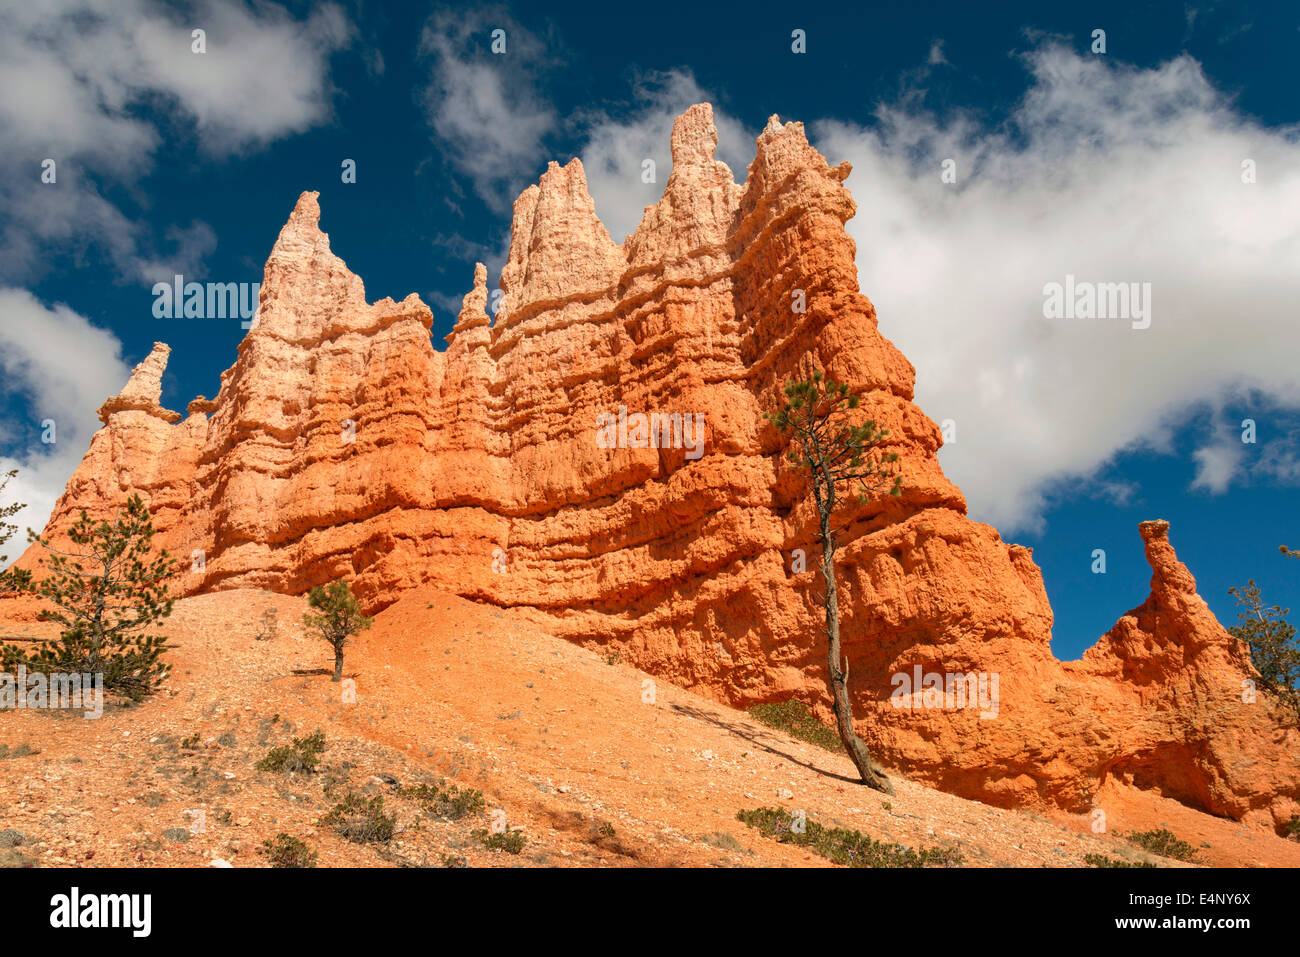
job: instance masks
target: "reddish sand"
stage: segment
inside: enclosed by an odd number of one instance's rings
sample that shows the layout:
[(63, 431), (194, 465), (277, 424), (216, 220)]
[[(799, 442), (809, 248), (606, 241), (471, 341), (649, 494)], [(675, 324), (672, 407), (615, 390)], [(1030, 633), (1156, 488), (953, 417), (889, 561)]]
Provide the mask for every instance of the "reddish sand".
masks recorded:
[[(470, 866), (821, 866), (827, 863), (807, 851), (777, 844), (735, 821), (736, 811), (763, 805), (805, 810), (809, 818), (915, 847), (953, 846), (974, 866), (1078, 866), (1088, 852), (1136, 860), (1147, 856), (1113, 834), (1165, 825), (1199, 849), (1203, 863), (1236, 866), (1300, 866), (1300, 845), (1136, 790), (1113, 786), (1101, 796), (1110, 834), (1092, 835), (1087, 818), (1047, 817), (967, 801), (894, 776), (898, 793), (890, 799), (852, 783), (849, 760), (770, 729), (739, 712), (657, 680), (653, 703), (644, 702), (649, 675), (509, 619), (500, 611), (433, 590), (413, 591), (383, 612), (349, 650), (344, 675), (355, 680), (357, 701), (347, 705), (329, 678), (330, 650), (301, 633), (302, 600), (246, 589), (184, 599), (167, 625), (175, 670), (165, 693), (136, 708), (110, 708), (98, 721), (26, 710), (3, 716), (0, 745), (31, 744), (39, 753), (0, 761), (0, 829), (17, 829), (26, 839), (20, 847), (0, 853), (46, 865), (203, 866), (216, 857), (238, 866), (265, 866), (259, 843), (284, 831), (318, 849), (321, 866), (443, 864), (444, 855), (466, 858)], [(348, 788), (383, 796), (400, 829), (388, 846), (351, 844), (315, 823), (331, 804), (322, 789), (346, 772)], [(488, 810), (456, 823), (417, 819), (418, 805), (393, 789), (433, 777), (483, 790)], [(329, 742), (317, 775), (290, 777), (253, 768), (271, 747), (318, 728)], [(487, 851), (469, 833), (489, 826), (495, 807), (529, 839), (521, 855)], [(283, 622), (275, 639), (257, 642), (258, 619), (272, 605)], [(163, 833), (190, 825), (189, 810), (204, 810), (204, 828), (181, 844)], [(181, 748), (181, 740), (198, 734), (198, 749)]]

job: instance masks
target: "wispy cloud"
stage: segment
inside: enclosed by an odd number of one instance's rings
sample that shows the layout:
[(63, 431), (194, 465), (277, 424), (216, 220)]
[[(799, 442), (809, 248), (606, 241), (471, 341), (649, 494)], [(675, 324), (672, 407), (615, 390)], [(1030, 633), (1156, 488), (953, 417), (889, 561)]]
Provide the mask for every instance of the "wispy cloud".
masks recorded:
[(1246, 417), (1232, 416), (1222, 407), (1212, 407), (1208, 426), (1195, 444), (1192, 455), (1196, 467), (1191, 489), (1219, 495), (1238, 488), (1263, 482), (1284, 485), (1300, 485), (1300, 415), (1271, 403), (1265, 395), (1245, 393), (1231, 397), (1233, 407), (1251, 410)]
[[(441, 11), (427, 21), (420, 40), (420, 52), (428, 59), (430, 77), (421, 99), (436, 142), (454, 168), (469, 178), (476, 194), (497, 212), (508, 211), (518, 191), (536, 177), (548, 156), (544, 139), (557, 127), (558, 117), (553, 105), (539, 92), (542, 79), (558, 64), (558, 55), (549, 43), (521, 26), (501, 7), (489, 7), (475, 10)], [(505, 31), (496, 41), (501, 52), (493, 53), (493, 31)]]
[(1226, 492), (1232, 484), (1245, 460), (1245, 447), (1239, 435), (1235, 433), (1225, 424), (1220, 421), (1211, 440), (1194, 449), (1192, 455), (1196, 468), (1194, 477), (1190, 487), (1218, 494)]

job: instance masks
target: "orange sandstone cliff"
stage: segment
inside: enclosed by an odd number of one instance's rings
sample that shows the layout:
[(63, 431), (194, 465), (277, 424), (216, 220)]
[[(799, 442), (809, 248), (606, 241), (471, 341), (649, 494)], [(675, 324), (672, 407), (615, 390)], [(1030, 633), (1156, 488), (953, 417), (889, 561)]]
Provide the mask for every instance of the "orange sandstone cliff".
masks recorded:
[[(914, 367), (878, 331), (873, 304), (857, 290), (854, 245), (843, 228), (857, 208), (843, 184), (849, 165), (830, 166), (808, 143), (801, 124), (768, 121), (743, 184), (716, 158), (711, 107), (697, 104), (676, 120), (666, 192), (621, 246), (598, 220), (580, 161), (550, 168), (516, 200), (498, 311), (489, 319), (486, 269), (480, 264), (444, 352), (430, 344), (431, 310), (416, 296), (372, 303), (320, 229), (317, 193), (303, 193), (268, 257), (257, 317), (213, 400), (195, 399), (184, 418), (158, 404), (169, 348), (160, 343), (100, 412), (103, 423), (46, 529), (57, 538), (80, 509), (105, 516), (136, 491), (149, 501), (163, 546), (183, 559), (180, 594), (249, 586), (293, 593), (344, 575), (371, 611), (424, 582), (501, 607), (576, 642), (618, 650), (626, 662), (734, 705), (798, 697), (828, 715), (816, 569), (815, 514), (761, 414), (775, 408), (784, 381), (819, 369), (851, 385), (900, 453), (904, 494), (851, 512), (840, 558), (845, 643), (859, 729), (882, 762), (917, 780), (998, 805), (1052, 805), (1085, 812), (1110, 781), (1154, 790), (1213, 813), (1274, 827), (1300, 811), (1300, 732), (1263, 699), (1249, 700), (1250, 659), (1214, 618), (1169, 543), (1167, 522), (1144, 522), (1141, 532), (1153, 573), (1150, 599), (1123, 617), (1079, 662), (1061, 663), (1050, 652), (1052, 612), (1032, 553), (967, 518), (964, 498), (937, 465), (940, 431), (913, 403)], [(968, 705), (949, 691), (899, 683), (912, 675), (970, 676)], [(660, 416), (666, 442), (639, 442), (638, 414)]]

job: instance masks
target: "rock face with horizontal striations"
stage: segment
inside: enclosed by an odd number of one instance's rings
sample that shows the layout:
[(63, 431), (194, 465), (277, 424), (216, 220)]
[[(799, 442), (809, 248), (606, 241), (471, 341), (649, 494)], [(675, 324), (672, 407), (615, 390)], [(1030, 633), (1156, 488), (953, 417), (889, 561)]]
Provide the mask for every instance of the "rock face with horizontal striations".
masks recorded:
[(1156, 790), (1211, 812), (1275, 826), (1300, 810), (1300, 733), (1264, 701), (1243, 702), (1249, 659), (1211, 614), (1158, 522), (1141, 527), (1153, 573), (1151, 599), (1122, 618), (1080, 662), (1060, 663), (1050, 653), (1052, 612), (1032, 553), (967, 518), (964, 497), (939, 468), (940, 431), (913, 403), (914, 368), (878, 330), (873, 304), (858, 291), (846, 164), (832, 167), (808, 144), (801, 124), (769, 121), (743, 184), (717, 159), (711, 107), (698, 104), (679, 117), (672, 133), (673, 168), (662, 197), (620, 246), (598, 220), (581, 163), (553, 164), (517, 199), (495, 317), (488, 317), (487, 271), (480, 264), (443, 352), (431, 345), (432, 312), (417, 296), (367, 303), (362, 282), (329, 247), (315, 193), (303, 193), (267, 259), (258, 312), (214, 400), (195, 399), (184, 418), (157, 405), (167, 347), (160, 344), (101, 412), (104, 422), (48, 526), (57, 539), (80, 509), (106, 516), (135, 491), (150, 501), (163, 545), (184, 560), (178, 592), (257, 586), (291, 594), (345, 576), (371, 611), (424, 582), (506, 609), (584, 645), (618, 650), (625, 662), (735, 705), (798, 697), (828, 716), (813, 504), (783, 459), (781, 439), (764, 421), (787, 380), (820, 371), (851, 386), (899, 454), (904, 494), (847, 510), (839, 560), (844, 637), (859, 728), (881, 761), (916, 779), (1000, 805), (1051, 804), (1080, 812), (1094, 806), (1112, 780)]

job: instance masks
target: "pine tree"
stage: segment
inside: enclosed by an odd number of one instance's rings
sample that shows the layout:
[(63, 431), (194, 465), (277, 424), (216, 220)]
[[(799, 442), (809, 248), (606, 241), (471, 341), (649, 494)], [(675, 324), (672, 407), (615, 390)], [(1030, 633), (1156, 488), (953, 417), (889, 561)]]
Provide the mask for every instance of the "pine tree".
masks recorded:
[(894, 789), (854, 730), (848, 686), (848, 662), (841, 652), (837, 585), (834, 571), (838, 530), (830, 522), (843, 497), (852, 496), (862, 504), (871, 496), (885, 492), (896, 497), (901, 494), (901, 478), (892, 474), (899, 455), (881, 450), (889, 433), (872, 421), (852, 425), (850, 411), (858, 409), (859, 401), (846, 384), (825, 380), (820, 370), (808, 381), (792, 381), (785, 386), (786, 403), (778, 412), (765, 415), (769, 422), (798, 446), (787, 453), (788, 461), (809, 478), (818, 512), (824, 592), (825, 628), (828, 640), (828, 677), (838, 732), (865, 785), (892, 795)]
[(1251, 579), (1246, 586), (1229, 588), (1229, 592), (1243, 609), (1238, 614), (1241, 623), (1226, 630), (1249, 646), (1252, 662), (1258, 672), (1261, 687), (1279, 701), (1300, 721), (1300, 647), (1296, 640), (1296, 628), (1285, 620), (1290, 611), (1277, 605), (1265, 607), (1259, 587)]
[[(9, 557), (5, 555), (0, 555), (0, 594), (23, 589), (30, 581), (30, 575), (27, 571), (20, 569), (3, 568)], [(0, 548), (10, 539), (17, 530), (17, 526), (5, 521), (26, 506), (24, 503), (13, 503), (5, 506), (0, 506)], [(0, 494), (2, 494), (8, 483), (18, 474), (16, 470), (10, 470), (0, 480)]]
[(305, 613), (302, 620), (305, 627), (315, 632), (332, 647), (336, 659), (332, 682), (341, 681), (344, 657), (344, 646), (352, 636), (371, 627), (372, 620), (361, 613), (360, 605), (352, 594), (346, 581), (338, 580), (323, 586), (314, 586), (308, 594), (309, 605), (318, 611)]
[(171, 668), (160, 660), (167, 647), (164, 637), (147, 631), (171, 613), (174, 599), (168, 597), (165, 581), (172, 573), (175, 563), (164, 550), (151, 556), (154, 527), (140, 495), (133, 495), (113, 521), (92, 522), (83, 509), (68, 534), (74, 550), (55, 548), (48, 539), (30, 532), (31, 540), (41, 545), (50, 556), (40, 562), (48, 574), (33, 584), (29, 579), (23, 589), (46, 599), (55, 608), (42, 611), (39, 618), (64, 626), (58, 640), (44, 643), (34, 654), (11, 644), (0, 649), (6, 668), (24, 664), (30, 670), (48, 672), (103, 673), (104, 688), (138, 701), (156, 692)]

